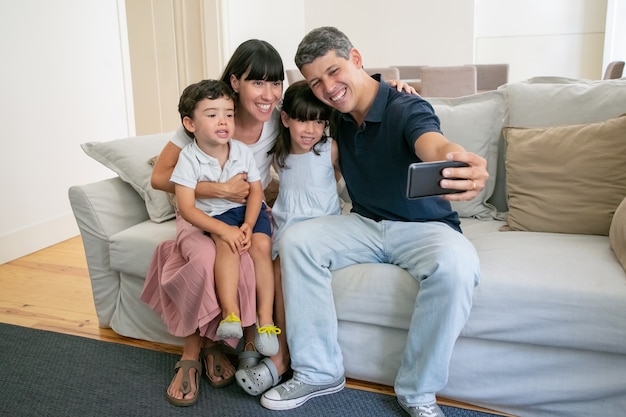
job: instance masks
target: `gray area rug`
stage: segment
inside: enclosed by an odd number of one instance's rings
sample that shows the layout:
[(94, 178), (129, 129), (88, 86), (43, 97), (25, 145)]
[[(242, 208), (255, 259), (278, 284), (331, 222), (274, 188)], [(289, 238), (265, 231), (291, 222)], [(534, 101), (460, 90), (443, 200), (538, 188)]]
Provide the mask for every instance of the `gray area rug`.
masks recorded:
[[(50, 417), (127, 416), (156, 417), (161, 416), (213, 416), (218, 417), (255, 416), (292, 417), (309, 416), (330, 417), (392, 416), (407, 417), (393, 396), (346, 388), (339, 393), (312, 399), (297, 409), (286, 411), (269, 411), (260, 406), (258, 398), (247, 395), (235, 384), (219, 389), (211, 388), (206, 380), (201, 381), (199, 401), (193, 406), (181, 408), (169, 404), (164, 396), (173, 374), (173, 367), (178, 359), (177, 355), (124, 345), (10, 325), (0, 323), (0, 416), (15, 417)], [(449, 407), (441, 407), (448, 417), (489, 417), (494, 415)]]

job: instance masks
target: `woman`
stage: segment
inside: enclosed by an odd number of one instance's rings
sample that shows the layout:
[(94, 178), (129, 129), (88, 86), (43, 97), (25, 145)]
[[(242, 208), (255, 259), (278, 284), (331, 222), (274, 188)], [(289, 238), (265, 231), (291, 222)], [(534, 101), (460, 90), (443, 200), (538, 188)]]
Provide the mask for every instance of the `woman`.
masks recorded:
[[(168, 400), (177, 405), (192, 405), (197, 399), (198, 356), (204, 361), (207, 376), (212, 386), (223, 386), (233, 382), (235, 370), (216, 343), (215, 332), (221, 318), (216, 300), (213, 270), (215, 258), (215, 245), (201, 231), (186, 222), (177, 214), (177, 241), (165, 241), (156, 249), (141, 298), (161, 315), (170, 333), (184, 338), (182, 358), (177, 365), (176, 374), (167, 391)], [(282, 98), (284, 71), (280, 55), (269, 43), (259, 40), (247, 40), (236, 49), (221, 77), (236, 93), (236, 109), (234, 138), (248, 145), (253, 151), (264, 189), (271, 181), (270, 166), (271, 160), (267, 154), (274, 144), (278, 131), (279, 112), (275, 109)], [(252, 263), (248, 255), (241, 258), (239, 293), (242, 325), (246, 327), (244, 352), (240, 356), (240, 367), (254, 366), (262, 357), (254, 351), (254, 343), (256, 313), (249, 302), (255, 295), (255, 282)], [(174, 137), (167, 143), (155, 163), (151, 181), (154, 188), (173, 193), (174, 185), (169, 181), (181, 150), (191, 140), (180, 127)], [(250, 188), (243, 173), (225, 183), (201, 182), (196, 188), (196, 196), (225, 198), (233, 201), (244, 202)], [(282, 375), (288, 368), (288, 355), (282, 348), (276, 356), (279, 364), (274, 372)], [(277, 327), (284, 327), (284, 316), (274, 317)], [(286, 346), (284, 335), (279, 335), (280, 346)], [(228, 340), (231, 346), (237, 345), (235, 340)]]

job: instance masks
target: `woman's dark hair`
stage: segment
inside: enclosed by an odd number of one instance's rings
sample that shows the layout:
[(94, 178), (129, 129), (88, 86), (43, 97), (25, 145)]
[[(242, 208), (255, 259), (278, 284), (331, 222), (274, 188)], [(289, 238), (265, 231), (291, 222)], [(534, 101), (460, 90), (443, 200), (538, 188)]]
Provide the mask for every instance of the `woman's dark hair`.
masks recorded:
[[(328, 123), (333, 109), (319, 100), (313, 93), (308, 84), (305, 80), (300, 80), (290, 85), (285, 93), (282, 104), (282, 110), (292, 119), (303, 121), (323, 120)], [(289, 129), (281, 123), (281, 127), (275, 143), (273, 147), (268, 153), (268, 155), (273, 155), (273, 160), (276, 165), (281, 168), (287, 168), (285, 161), (291, 150), (291, 139)], [(320, 141), (311, 149), (318, 156), (320, 151), (316, 148), (321, 144), (327, 142), (328, 138), (325, 131)]]
[(282, 59), (279, 53), (272, 45), (265, 41), (256, 39), (251, 39), (240, 44), (231, 57), (222, 74), (221, 80), (225, 82), (232, 88), (230, 78), (233, 74), (238, 80), (247, 72), (246, 80), (284, 81), (284, 69)]
[[(181, 121), (186, 117), (193, 119), (193, 114), (198, 102), (204, 99), (214, 100), (223, 97), (234, 101), (234, 93), (227, 83), (220, 80), (204, 80), (190, 85), (185, 88), (179, 100), (178, 109), (181, 119)], [(185, 132), (189, 137), (194, 138), (194, 135), (185, 128)]]

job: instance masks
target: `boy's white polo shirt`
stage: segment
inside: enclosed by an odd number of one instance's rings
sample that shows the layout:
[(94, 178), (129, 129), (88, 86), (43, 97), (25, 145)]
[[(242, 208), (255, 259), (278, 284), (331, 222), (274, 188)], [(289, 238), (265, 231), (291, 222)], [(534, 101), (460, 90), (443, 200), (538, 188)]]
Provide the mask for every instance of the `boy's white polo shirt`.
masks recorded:
[[(253, 182), (261, 180), (252, 151), (244, 143), (231, 139), (229, 143), (230, 147), (228, 160), (222, 169), (217, 159), (203, 152), (194, 141), (184, 147), (179, 154), (179, 158), (172, 175), (170, 181), (186, 187), (195, 189), (198, 182), (207, 181), (224, 183), (236, 175), (242, 173), (247, 173), (247, 182)], [(196, 207), (212, 216), (221, 214), (230, 209), (244, 205), (224, 199), (214, 198), (196, 199)]]

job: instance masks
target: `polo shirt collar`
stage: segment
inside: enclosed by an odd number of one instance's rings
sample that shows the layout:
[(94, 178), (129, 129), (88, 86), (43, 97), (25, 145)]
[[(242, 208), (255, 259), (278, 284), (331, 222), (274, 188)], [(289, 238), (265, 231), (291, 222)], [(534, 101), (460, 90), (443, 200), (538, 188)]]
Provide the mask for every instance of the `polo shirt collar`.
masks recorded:
[[(199, 148), (196, 140), (194, 138), (193, 144), (193, 148), (197, 158), (200, 163), (204, 163), (208, 164), (214, 161), (217, 161), (217, 159), (207, 154)], [(229, 143), (229, 160), (235, 161), (239, 159), (240, 153), (238, 148), (232, 144), (232, 139), (230, 139), (228, 143)]]
[[(372, 105), (365, 118), (365, 122), (381, 122), (383, 117), (390, 92), (391, 88), (388, 83), (380, 80), (380, 74), (376, 74), (373, 78), (379, 81), (379, 87), (377, 91), (375, 99)], [(354, 119), (351, 115), (347, 114), (342, 114), (344, 120), (349, 120), (354, 121)]]

